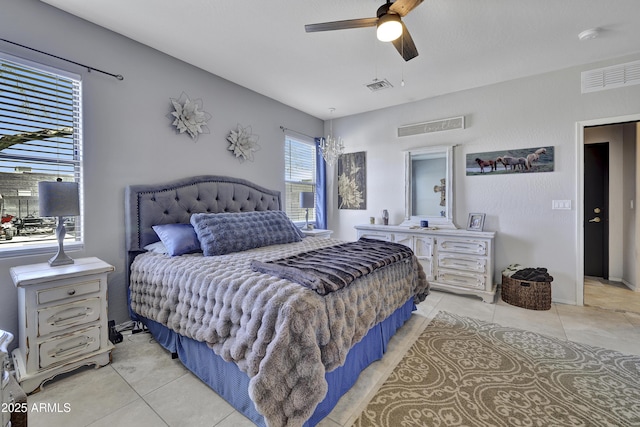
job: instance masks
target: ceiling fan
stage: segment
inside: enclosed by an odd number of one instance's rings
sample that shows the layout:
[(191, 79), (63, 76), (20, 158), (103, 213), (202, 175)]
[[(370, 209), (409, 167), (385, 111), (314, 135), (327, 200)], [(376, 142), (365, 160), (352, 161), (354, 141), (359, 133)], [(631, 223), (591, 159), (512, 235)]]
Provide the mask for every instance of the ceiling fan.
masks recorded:
[(422, 0), (398, 0), (394, 2), (388, 1), (378, 8), (375, 18), (368, 18), (345, 20), (305, 25), (305, 32), (316, 32), (368, 27), (377, 26), (377, 36), (379, 40), (387, 42), (391, 41), (405, 61), (409, 61), (418, 55), (417, 49), (410, 34), (401, 19), (424, 1)]

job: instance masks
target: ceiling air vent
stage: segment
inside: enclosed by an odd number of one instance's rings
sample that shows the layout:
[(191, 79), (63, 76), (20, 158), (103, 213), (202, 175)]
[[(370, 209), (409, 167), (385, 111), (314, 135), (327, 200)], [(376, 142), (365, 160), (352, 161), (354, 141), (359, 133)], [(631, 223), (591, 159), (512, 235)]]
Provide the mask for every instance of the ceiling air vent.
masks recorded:
[(420, 123), (397, 127), (398, 137), (415, 135), (457, 129), (464, 129), (464, 116)]
[(640, 60), (603, 68), (581, 72), (581, 79), (582, 93), (586, 93), (616, 88), (627, 86), (640, 84)]
[(380, 80), (376, 79), (371, 83), (365, 85), (370, 89), (370, 90), (374, 92), (393, 87), (393, 85), (386, 79)]

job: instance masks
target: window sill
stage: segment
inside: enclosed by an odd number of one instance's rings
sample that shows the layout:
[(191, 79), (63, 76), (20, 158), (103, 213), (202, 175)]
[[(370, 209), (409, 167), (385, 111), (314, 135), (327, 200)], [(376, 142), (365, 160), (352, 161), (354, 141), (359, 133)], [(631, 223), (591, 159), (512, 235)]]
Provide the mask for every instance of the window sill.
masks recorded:
[[(57, 242), (54, 244), (49, 244), (45, 245), (41, 244), (25, 244), (18, 247), (4, 248), (0, 248), (0, 259), (11, 258), (16, 257), (38, 255), (48, 254), (53, 255), (57, 253), (58, 247)], [(69, 252), (80, 251), (84, 249), (84, 242), (64, 242), (64, 248), (65, 252)]]

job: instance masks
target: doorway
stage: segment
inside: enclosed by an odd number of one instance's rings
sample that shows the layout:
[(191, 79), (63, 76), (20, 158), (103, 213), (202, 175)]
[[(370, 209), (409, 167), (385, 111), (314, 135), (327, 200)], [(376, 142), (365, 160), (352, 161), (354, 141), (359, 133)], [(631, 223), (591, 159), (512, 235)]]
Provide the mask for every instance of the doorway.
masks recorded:
[(609, 273), (608, 266), (609, 249), (609, 142), (584, 144), (584, 275), (608, 279)]
[[(577, 167), (576, 278), (576, 301), (578, 305), (587, 304), (586, 297), (593, 298), (593, 283), (602, 288), (597, 291), (611, 299), (608, 308), (625, 310), (614, 302), (618, 292), (628, 292), (622, 298), (636, 301), (635, 306), (640, 308), (640, 293), (637, 286), (640, 269), (635, 249), (640, 241), (640, 215), (636, 215), (634, 205), (640, 190), (640, 114), (628, 116), (593, 120), (577, 123), (577, 144), (576, 149)], [(623, 129), (613, 145), (607, 143), (608, 139), (600, 135), (596, 138), (590, 137), (587, 131), (596, 128)], [(620, 173), (620, 166), (623, 162), (626, 166), (625, 171)], [(608, 173), (613, 173), (611, 179), (607, 180)], [(585, 285), (590, 292), (585, 293)], [(611, 224), (614, 228), (609, 232)]]

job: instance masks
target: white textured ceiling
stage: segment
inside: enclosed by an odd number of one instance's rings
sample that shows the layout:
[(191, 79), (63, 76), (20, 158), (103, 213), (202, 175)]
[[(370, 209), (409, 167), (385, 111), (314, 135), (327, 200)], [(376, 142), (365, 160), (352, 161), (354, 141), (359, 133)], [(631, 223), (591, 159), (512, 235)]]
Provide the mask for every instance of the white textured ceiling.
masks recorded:
[[(384, 0), (134, 0), (41, 0), (51, 5), (121, 34), (243, 86), (322, 119), (335, 118), (427, 98), (447, 93), (640, 52), (640, 0), (426, 0), (403, 19), (415, 42), (420, 56), (405, 63), (391, 44), (378, 42), (375, 36), (375, 27), (305, 34), (304, 25), (328, 21), (373, 17)], [(389, 79), (394, 88), (372, 93), (365, 85), (376, 79)], [(599, 38), (587, 41), (577, 40), (579, 32), (595, 27), (603, 29)]]

